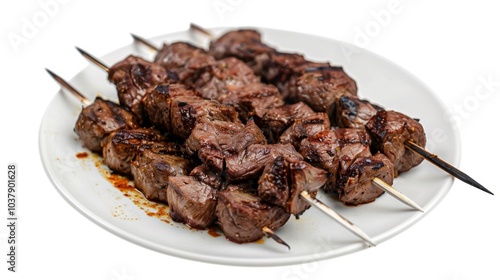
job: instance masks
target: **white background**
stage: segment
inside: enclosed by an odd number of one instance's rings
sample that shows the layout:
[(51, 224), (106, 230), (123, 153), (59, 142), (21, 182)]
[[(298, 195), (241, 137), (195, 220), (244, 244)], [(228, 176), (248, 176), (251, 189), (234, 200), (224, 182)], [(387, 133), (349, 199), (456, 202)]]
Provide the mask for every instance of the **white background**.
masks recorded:
[[(0, 8), (1, 34), (1, 119), (2, 125), (1, 166), (5, 171), (9, 162), (18, 163), (18, 215), (19, 219), (18, 238), (18, 273), (8, 273), (6, 259), (7, 250), (6, 205), (6, 171), (2, 172), (0, 188), (0, 217), (4, 217), (0, 227), (0, 279), (146, 279), (184, 277), (203, 279), (435, 279), (443, 280), (499, 279), (500, 237), (498, 166), (499, 153), (497, 139), (500, 84), (500, 42), (498, 30), (500, 19), (493, 1), (461, 1), (389, 1), (260, 1), (238, 0), (176, 1), (71, 1), (21, 1), (3, 1)], [(207, 27), (230, 26), (259, 26), (315, 34), (359, 45), (383, 56), (407, 69), (427, 84), (455, 113), (461, 134), (462, 156), (461, 168), (496, 194), (491, 196), (458, 181), (440, 204), (422, 220), (399, 235), (373, 248), (338, 258), (307, 264), (266, 268), (222, 266), (191, 261), (156, 253), (119, 238), (91, 222), (68, 204), (50, 183), (42, 167), (38, 150), (38, 129), (45, 109), (60, 87), (43, 70), (49, 68), (69, 79), (88, 64), (75, 50), (73, 46), (80, 46), (98, 57), (131, 43), (130, 31), (147, 38), (187, 29), (191, 21)], [(481, 80), (490, 80), (490, 89), (477, 96), (476, 89), (482, 86)], [(39, 3), (58, 3), (48, 9)], [(34, 29), (26, 30), (29, 23), (37, 23)]]

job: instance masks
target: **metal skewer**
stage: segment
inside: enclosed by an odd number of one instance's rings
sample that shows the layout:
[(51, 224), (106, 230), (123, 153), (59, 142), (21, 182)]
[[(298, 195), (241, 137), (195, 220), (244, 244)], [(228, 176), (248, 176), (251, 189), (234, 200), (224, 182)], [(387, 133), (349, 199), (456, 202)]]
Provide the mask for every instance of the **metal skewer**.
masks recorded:
[[(407, 141), (405, 144), (406, 147), (424, 158), (443, 170), (449, 174), (466, 183), (483, 191), (493, 195), (493, 193), (466, 174), (445, 161), (441, 159), (436, 155), (428, 151), (411, 141)], [(197, 32), (209, 37), (212, 41), (215, 37), (210, 31), (198, 25), (191, 23), (190, 26), (190, 31)]]

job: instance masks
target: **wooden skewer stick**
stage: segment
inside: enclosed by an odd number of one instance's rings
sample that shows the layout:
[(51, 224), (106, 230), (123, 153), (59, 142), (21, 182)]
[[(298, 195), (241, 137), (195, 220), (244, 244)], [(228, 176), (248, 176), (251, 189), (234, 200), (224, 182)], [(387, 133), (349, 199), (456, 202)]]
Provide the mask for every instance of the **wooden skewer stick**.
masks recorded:
[(412, 141), (408, 141), (404, 143), (406, 147), (416, 153), (451, 175), (468, 184), (492, 195), (494, 194), (476, 181), (466, 174), (445, 161), (440, 158), (436, 155), (429, 152)]
[(90, 105), (92, 102), (87, 98), (79, 92), (73, 87), (63, 79), (48, 69), (46, 68), (45, 70), (49, 73), (51, 77), (57, 81), (61, 86), (61, 87), (66, 89), (69, 91), (76, 97), (80, 100), (80, 102), (84, 104), (85, 105)]
[(287, 247), (290, 251), (290, 246), (282, 239), (272, 230), (266, 226), (265, 225), (262, 229), (262, 231), (267, 237), (271, 238), (278, 243), (283, 245)]
[[(414, 152), (415, 152), (446, 172), (464, 182), (483, 191), (493, 195), (493, 193), (466, 174), (438, 157), (438, 156), (427, 151), (423, 148), (411, 141), (407, 141), (405, 144), (406, 147)], [(193, 23), (190, 23), (190, 31), (194, 31), (202, 34), (209, 37), (210, 39), (214, 39), (215, 37), (212, 33), (204, 28)]]
[(132, 38), (133, 36), (134, 41), (139, 42), (158, 52), (160, 49), (147, 40), (137, 35), (131, 33)]
[(341, 215), (317, 199), (313, 197), (306, 191), (301, 191), (301, 196), (312, 205), (316, 206), (319, 209), (334, 219), (338, 222), (343, 226), (367, 242), (372, 246), (376, 246), (375, 242), (365, 233), (361, 229)]
[(105, 64), (100, 61), (83, 50), (78, 47), (75, 48), (80, 52), (81, 56), (82, 55), (93, 63), (95, 64), (104, 70), (104, 71), (109, 72), (109, 67), (105, 65)]

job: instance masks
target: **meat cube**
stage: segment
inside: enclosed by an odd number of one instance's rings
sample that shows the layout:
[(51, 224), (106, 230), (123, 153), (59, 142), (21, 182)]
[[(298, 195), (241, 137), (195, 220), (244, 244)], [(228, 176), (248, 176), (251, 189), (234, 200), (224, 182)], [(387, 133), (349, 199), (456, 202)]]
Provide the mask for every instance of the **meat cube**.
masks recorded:
[(138, 129), (122, 130), (116, 131), (107, 136), (102, 143), (102, 150), (104, 163), (112, 170), (118, 173), (127, 175), (131, 172), (130, 167), (131, 163), (139, 151), (161, 145), (167, 140), (165, 136), (161, 134), (158, 130), (147, 128), (136, 128)]
[(217, 193), (218, 202), (216, 208), (217, 223), (222, 230), (228, 240), (238, 243), (246, 243), (256, 241), (264, 236), (263, 228), (267, 227), (272, 230), (276, 230), (284, 225), (288, 220), (290, 216), (283, 207), (270, 205), (257, 196), (253, 188), (237, 185), (230, 185), (225, 189)]
[(169, 150), (156, 149), (146, 149), (140, 152), (136, 155), (135, 159), (131, 164), (131, 173), (134, 180), (134, 184), (137, 189), (141, 191), (148, 200), (161, 201), (168, 204), (167, 195), (168, 179), (173, 176), (188, 175), (191, 168), (191, 161), (183, 157), (174, 155), (168, 154)]
[(365, 100), (363, 100), (351, 95), (342, 95), (335, 103), (335, 122), (339, 127), (352, 128), (364, 128), (367, 123), (378, 111), (383, 109), (379, 106), (371, 103)]
[(84, 146), (93, 152), (101, 153), (102, 149), (101, 144), (102, 140), (112, 132), (122, 129), (131, 129), (139, 127), (138, 119), (131, 113), (113, 102), (104, 100), (98, 96), (93, 103), (87, 107), (83, 108), (76, 122), (74, 129), (75, 133), (78, 135)]
[(301, 119), (307, 116), (311, 115), (315, 113), (309, 106), (302, 102), (291, 104), (287, 104), (273, 109), (268, 111), (262, 118), (258, 123), (267, 139), (269, 143), (277, 143), (280, 136), (296, 119)]
[(279, 139), (279, 143), (284, 144), (288, 143), (292, 144), (296, 149), (300, 148), (300, 143), (304, 138), (311, 137), (317, 133), (323, 131), (331, 129), (330, 121), (326, 113), (315, 113), (299, 119), (295, 119), (292, 125), (286, 130), (282, 133)]
[(359, 157), (345, 170), (340, 175), (338, 192), (339, 196), (339, 200), (346, 204), (353, 205), (357, 205), (371, 202), (384, 193), (384, 191), (372, 183), (372, 180), (377, 177), (385, 182), (389, 185), (392, 185), (394, 177), (394, 168), (392, 163), (385, 155), (378, 153), (370, 157)]
[(421, 156), (413, 152), (405, 147), (405, 141), (411, 141), (422, 147), (425, 147), (426, 139), (424, 130), (422, 126), (417, 120), (395, 111), (391, 111), (381, 110), (367, 122), (366, 128), (374, 139), (374, 144), (376, 149), (384, 154), (393, 162), (396, 174), (407, 171), (420, 164), (423, 160)]
[(204, 229), (211, 225), (216, 219), (215, 211), (217, 203), (216, 190), (205, 184), (196, 180), (196, 178), (189, 176), (177, 176), (168, 178), (169, 186), (167, 189), (167, 195), (169, 203), (170, 215), (174, 221), (184, 223), (191, 227), (199, 229)]

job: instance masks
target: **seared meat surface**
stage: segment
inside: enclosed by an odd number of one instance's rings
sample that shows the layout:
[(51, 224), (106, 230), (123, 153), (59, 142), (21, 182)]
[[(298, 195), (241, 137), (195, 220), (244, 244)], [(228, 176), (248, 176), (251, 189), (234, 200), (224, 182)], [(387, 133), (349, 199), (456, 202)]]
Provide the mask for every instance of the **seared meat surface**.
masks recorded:
[(190, 176), (177, 176), (168, 178), (169, 186), (166, 191), (169, 203), (170, 215), (174, 221), (184, 223), (193, 228), (204, 229), (211, 225), (216, 219), (215, 210), (217, 205), (216, 190)]
[(307, 69), (304, 72), (297, 80), (297, 100), (308, 104), (311, 108), (317, 112), (326, 112), (329, 116), (332, 121), (333, 119), (336, 100), (345, 95), (357, 96), (357, 86), (355, 81), (345, 73), (342, 67), (335, 67), (329, 66), (327, 67), (315, 67)]
[(302, 102), (298, 102), (293, 104), (286, 104), (282, 106), (276, 107), (266, 113), (259, 122), (259, 126), (268, 140), (269, 143), (277, 143), (281, 134), (291, 125), (293, 124), (296, 119), (301, 119), (307, 116), (311, 115), (315, 113), (309, 106)]
[(215, 64), (215, 59), (204, 50), (186, 42), (176, 42), (171, 44), (164, 44), (155, 57), (154, 62), (155, 63), (163, 67), (167, 72), (171, 73), (178, 78), (179, 82), (191, 86), (199, 77), (200, 74), (204, 72), (210, 67)]
[(274, 50), (272, 48), (262, 43), (260, 33), (255, 30), (249, 29), (243, 29), (227, 32), (216, 40), (211, 42), (209, 48), (209, 53), (217, 59), (221, 59), (227, 57), (235, 57), (243, 61), (252, 68), (253, 72), (257, 75), (261, 75), (262, 70), (268, 62), (269, 57), (268, 53)]
[(358, 157), (346, 170), (342, 170), (340, 175), (338, 191), (339, 199), (343, 203), (355, 205), (371, 202), (384, 193), (384, 191), (372, 183), (373, 178), (377, 177), (390, 185), (392, 185), (394, 177), (394, 168), (392, 163), (385, 155), (378, 153), (373, 156), (367, 157)]
[(381, 107), (371, 103), (369, 101), (360, 99), (352, 95), (343, 95), (335, 101), (335, 123), (340, 127), (359, 128), (363, 128), (367, 123), (379, 110), (384, 110)]
[(145, 149), (139, 152), (136, 156), (130, 167), (135, 187), (142, 192), (147, 199), (161, 201), (168, 204), (166, 193), (168, 185), (168, 181), (169, 177), (189, 174), (192, 164), (190, 160), (184, 157), (169, 154), (170, 150), (157, 147), (150, 149)]
[(131, 173), (130, 165), (139, 151), (157, 146), (164, 146), (164, 142), (167, 140), (165, 136), (161, 134), (158, 130), (147, 128), (136, 128), (138, 129), (119, 130), (112, 133), (105, 138), (102, 143), (102, 150), (104, 163), (112, 170), (118, 173), (127, 175)]
[(407, 141), (412, 141), (421, 147), (425, 147), (426, 141), (424, 129), (418, 120), (411, 118), (399, 112), (382, 110), (373, 117), (367, 123), (366, 128), (374, 139), (375, 149), (386, 155), (393, 163), (396, 174), (407, 171), (421, 163), (424, 158), (406, 148), (404, 143)]
[(144, 110), (142, 100), (147, 94), (154, 90), (155, 87), (161, 83), (169, 83), (170, 80), (164, 68), (156, 64), (147, 61), (137, 56), (130, 55), (125, 59), (110, 67), (108, 73), (108, 80), (112, 83), (116, 85), (117, 92), (120, 105), (127, 108), (137, 116), (142, 121)]
[(279, 139), (279, 143), (284, 144), (288, 143), (293, 144), (295, 148), (299, 149), (302, 139), (309, 137), (311, 137), (317, 133), (322, 131), (329, 130), (331, 127), (330, 121), (326, 113), (313, 113), (313, 114), (294, 120), (293, 124), (286, 130), (282, 133)]
[(85, 147), (94, 152), (101, 153), (102, 149), (101, 144), (102, 140), (111, 133), (118, 130), (138, 128), (139, 126), (138, 120), (135, 115), (126, 110), (113, 102), (104, 100), (98, 96), (93, 103), (87, 107), (83, 108), (76, 122), (74, 129), (75, 133), (78, 135)]
[(283, 226), (288, 221), (290, 214), (282, 207), (271, 205), (265, 202), (257, 196), (255, 189), (250, 186), (240, 185), (230, 185), (225, 189), (217, 193), (218, 202), (216, 208), (217, 223), (224, 233), (227, 239), (237, 243), (243, 243), (252, 242), (257, 240), (264, 236), (263, 227), (267, 227), (272, 230), (276, 230)]
[(338, 180), (340, 172), (348, 168), (354, 161), (357, 157), (366, 157), (371, 156), (370, 147), (371, 139), (368, 133), (363, 129), (351, 129), (339, 128), (341, 129), (328, 130), (320, 132), (311, 137), (305, 138), (301, 143), (299, 151), (306, 161), (329, 172), (329, 177), (328, 181), (324, 187), (325, 192), (330, 193), (335, 193), (338, 187)]

